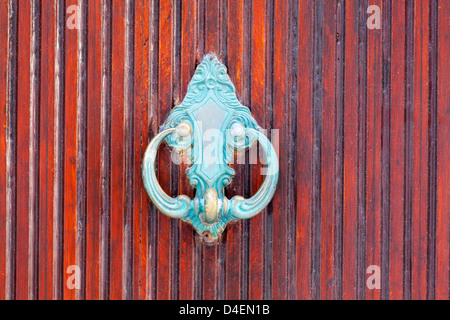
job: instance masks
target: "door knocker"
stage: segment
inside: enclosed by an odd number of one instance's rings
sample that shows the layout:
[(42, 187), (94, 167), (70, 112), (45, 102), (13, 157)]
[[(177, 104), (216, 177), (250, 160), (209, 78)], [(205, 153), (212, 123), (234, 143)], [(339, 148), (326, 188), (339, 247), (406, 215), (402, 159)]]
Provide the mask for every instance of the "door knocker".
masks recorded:
[[(215, 241), (223, 231), (228, 223), (240, 219), (249, 219), (261, 212), (272, 199), (277, 186), (279, 166), (277, 155), (271, 143), (263, 133), (248, 109), (238, 101), (233, 84), (228, 76), (226, 67), (212, 54), (208, 54), (197, 68), (188, 88), (186, 95), (181, 104), (175, 107), (161, 128), (161, 132), (155, 136), (148, 146), (143, 159), (143, 182), (149, 197), (160, 212), (171, 218), (179, 219), (192, 224), (196, 231), (208, 241)], [(241, 196), (234, 196), (231, 200), (225, 197), (224, 190), (231, 182), (236, 172), (229, 166), (234, 156), (234, 151), (252, 146), (258, 140), (265, 154), (267, 169), (265, 179), (258, 191), (251, 197), (247, 199)], [(187, 152), (192, 164), (186, 171), (189, 182), (197, 191), (193, 200), (184, 195), (173, 198), (166, 194), (158, 183), (155, 171), (155, 161), (158, 147), (164, 140), (178, 152)]]

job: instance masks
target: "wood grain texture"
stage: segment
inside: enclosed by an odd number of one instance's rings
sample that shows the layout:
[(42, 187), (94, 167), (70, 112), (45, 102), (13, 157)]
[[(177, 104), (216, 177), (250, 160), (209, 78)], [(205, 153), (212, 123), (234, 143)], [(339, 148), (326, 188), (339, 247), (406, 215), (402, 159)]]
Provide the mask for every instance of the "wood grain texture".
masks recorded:
[[(445, 0), (286, 0), (152, 0), (148, 1), (82, 0), (0, 0), (0, 44), (0, 87), (0, 299), (400, 299), (450, 299), (450, 131), (450, 59), (450, 4)], [(174, 106), (182, 101), (197, 63), (211, 51), (225, 63), (238, 95), (274, 143), (280, 159), (280, 179), (274, 199), (258, 217), (229, 225), (218, 243), (206, 246), (190, 225), (161, 215), (150, 202), (141, 181), (141, 160), (148, 144)], [(226, 191), (228, 198), (238, 194), (247, 197), (256, 192), (263, 180), (264, 159), (260, 159), (257, 146), (248, 152), (236, 156), (246, 162), (233, 164), (237, 177)], [(173, 164), (168, 147), (162, 146), (157, 156), (157, 175), (164, 190), (171, 195), (186, 194), (193, 198), (195, 190), (186, 183), (185, 164)], [(367, 288), (367, 268), (373, 264), (381, 267), (381, 289)], [(381, 29), (367, 29), (368, 5), (381, 7)], [(78, 265), (81, 271), (81, 290), (69, 289), (67, 267)], [(79, 29), (68, 28), (67, 21), (74, 12), (66, 9), (72, 5), (80, 6)]]
[(29, 253), (29, 234), (30, 230), (29, 203), (30, 196), (29, 189), (30, 145), (30, 133), (31, 129), (30, 116), (30, 94), (31, 90), (30, 85), (31, 73), (31, 3), (28, 1), (18, 1), (18, 25), (17, 96), (17, 135), (16, 139), (17, 143), (16, 176), (16, 188), (17, 195), (16, 202), (17, 210), (15, 214), (16, 218), (16, 248), (15, 257), (16, 261), (15, 280), (15, 299), (24, 299), (28, 298), (28, 281), (29, 275), (28, 271)]
[[(392, 42), (391, 79), (392, 83), (391, 102), (396, 108), (391, 108), (391, 146), (397, 146), (391, 149), (390, 160), (391, 164), (390, 168), (391, 172), (390, 198), (391, 226), (390, 261), (390, 277), (389, 281), (390, 285), (390, 295), (391, 299), (402, 299), (403, 295), (403, 270), (404, 232), (394, 232), (397, 230), (404, 230), (404, 190), (405, 185), (404, 176), (400, 174), (395, 174), (398, 172), (404, 172), (405, 164), (404, 150), (405, 150), (405, 105), (406, 90), (404, 81), (406, 69), (406, 54), (405, 50), (406, 44), (406, 37), (399, 37)], [(405, 13), (407, 1), (392, 1), (392, 35), (405, 34), (406, 30), (406, 17)]]
[(126, 7), (124, 1), (112, 1), (111, 17), (112, 29), (112, 44), (111, 49), (112, 53), (111, 70), (111, 157), (110, 171), (111, 179), (110, 195), (111, 199), (110, 226), (110, 233), (109, 264), (110, 272), (109, 276), (110, 294), (109, 299), (123, 299), (123, 275), (124, 269), (122, 255), (122, 251), (124, 247), (124, 200), (125, 192), (124, 188), (125, 182), (125, 154), (124, 143), (125, 139), (124, 126), (124, 114), (125, 58), (125, 21)]
[(35, 276), (37, 281), (38, 295), (36, 298), (45, 299), (52, 299), (53, 292), (52, 288), (53, 236), (53, 209), (54, 154), (54, 89), (55, 33), (55, 7), (52, 1), (41, 1), (41, 41), (40, 93), (39, 116), (39, 137), (38, 141), (39, 151), (39, 189), (38, 198), (39, 196), (38, 212), (42, 212), (38, 218), (39, 225), (37, 230), (38, 244), (38, 250), (37, 254), (38, 260), (38, 272)]
[(64, 228), (64, 222), (63, 218), (64, 210), (64, 148), (65, 138), (64, 134), (65, 104), (64, 100), (65, 90), (65, 0), (60, 0), (55, 3), (55, 39), (54, 78), (54, 167), (53, 190), (52, 223), (52, 247), (53, 251), (52, 258), (52, 295), (53, 299), (63, 299), (63, 280), (64, 276), (63, 272)]
[[(4, 45), (0, 50), (0, 107), (0, 158), (0, 224), (6, 226), (6, 183), (7, 179), (6, 172), (6, 139), (7, 133), (5, 129), (7, 125), (7, 110), (6, 110), (8, 74), (8, 45)], [(5, 275), (7, 259), (6, 258), (6, 244), (0, 246), (0, 273), (0, 295), (0, 299), (5, 299), (5, 290), (2, 290), (5, 286), (6, 275)], [(3, 19), (8, 19), (8, 5), (7, 1), (0, 1), (0, 14)], [(8, 43), (8, 28), (2, 28), (0, 32), (1, 43)], [(6, 227), (4, 228), (0, 228), (0, 239), (6, 239)]]
[(436, 299), (446, 300), (450, 299), (450, 247), (445, 240), (450, 238), (450, 196), (450, 167), (448, 159), (448, 155), (450, 151), (450, 145), (447, 138), (450, 137), (450, 93), (448, 89), (450, 86), (450, 75), (445, 71), (448, 67), (450, 63), (445, 57), (446, 52), (450, 51), (450, 28), (447, 27), (450, 20), (450, 3), (440, 0), (438, 8), (435, 7), (433, 13), (438, 15), (438, 23), (436, 44), (438, 51), (434, 53), (438, 59), (437, 63), (438, 83), (438, 89), (437, 131), (438, 136), (437, 147), (437, 171), (438, 175), (437, 186), (437, 218), (436, 249), (437, 253), (436, 262)]
[[(101, 117), (102, 85), (101, 87), (102, 75), (101, 62), (96, 57), (101, 56), (101, 36), (100, 38), (102, 22), (101, 18), (102, 0), (89, 1), (87, 21), (87, 68), (86, 72), (87, 82), (87, 106), (94, 106), (91, 108), (87, 108), (85, 117), (87, 122), (86, 131), (86, 172), (86, 183), (85, 190), (86, 194), (95, 194), (95, 197), (86, 197), (86, 225), (85, 232), (86, 236), (85, 243), (86, 247), (85, 251), (86, 265), (86, 290), (85, 295), (86, 299), (95, 299), (99, 297), (100, 257), (100, 214), (101, 198), (100, 179), (101, 175), (100, 171), (101, 141)], [(93, 83), (100, 85), (89, 85)]]

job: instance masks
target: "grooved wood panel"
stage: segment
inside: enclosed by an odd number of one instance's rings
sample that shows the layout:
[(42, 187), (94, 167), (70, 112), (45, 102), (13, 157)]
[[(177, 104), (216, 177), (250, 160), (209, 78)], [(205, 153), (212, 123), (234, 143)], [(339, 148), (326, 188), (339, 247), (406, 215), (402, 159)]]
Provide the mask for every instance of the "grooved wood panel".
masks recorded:
[[(450, 299), (450, 58), (450, 1), (442, 0), (111, 0), (0, 0), (0, 299)], [(161, 215), (149, 201), (141, 180), (141, 160), (146, 148), (173, 107), (182, 101), (197, 64), (208, 52), (213, 52), (225, 63), (242, 104), (247, 105), (278, 149), (281, 170), (278, 188), (272, 203), (257, 217), (228, 226), (219, 243), (207, 247), (189, 225)], [(157, 174), (162, 187), (170, 194), (195, 194), (186, 181), (185, 166), (172, 164), (167, 146), (158, 153)], [(236, 176), (226, 195), (251, 196), (262, 182), (259, 165), (235, 165)], [(379, 265), (381, 272), (381, 289), (370, 290), (366, 285), (368, 266)], [(368, 5), (378, 5), (382, 12), (380, 29), (367, 29)], [(80, 266), (81, 290), (72, 290), (66, 285), (69, 266)], [(67, 28), (71, 5), (79, 6), (79, 29)]]

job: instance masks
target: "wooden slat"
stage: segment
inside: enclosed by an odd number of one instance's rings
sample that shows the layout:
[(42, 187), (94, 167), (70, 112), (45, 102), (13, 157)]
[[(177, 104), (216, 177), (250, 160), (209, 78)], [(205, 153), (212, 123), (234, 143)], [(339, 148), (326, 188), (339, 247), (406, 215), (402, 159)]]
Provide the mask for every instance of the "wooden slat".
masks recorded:
[[(366, 280), (367, 256), (367, 209), (366, 205), (368, 201), (368, 188), (366, 178), (368, 175), (368, 160), (367, 150), (368, 140), (367, 136), (368, 103), (368, 76), (367, 72), (369, 63), (368, 42), (368, 38), (366, 20), (366, 9), (368, 6), (368, 0), (361, 0), (356, 6), (358, 18), (358, 22), (357, 26), (358, 32), (358, 62), (358, 79), (357, 122), (357, 162), (356, 169), (357, 197), (356, 204), (357, 208), (356, 225), (357, 229), (356, 246), (356, 280), (355, 284), (357, 299), (365, 299)], [(346, 89), (351, 90), (351, 86)]]
[[(63, 260), (62, 277), (64, 294), (63, 295), (64, 299), (73, 300), (76, 298), (76, 290), (70, 289), (67, 285), (68, 276), (67, 271), (70, 266), (77, 265), (77, 195), (77, 72), (78, 56), (77, 52), (78, 44), (78, 33), (77, 29), (68, 29), (64, 20), (65, 42), (65, 90), (64, 97), (65, 105), (64, 122), (62, 123), (64, 130), (64, 193), (63, 197), (64, 201), (64, 212), (63, 219), (64, 223), (63, 248)], [(72, 5), (77, 5), (79, 1), (69, 0), (64, 4), (68, 7)]]
[[(228, 1), (227, 29), (234, 32), (228, 32), (227, 37), (228, 49), (226, 54), (228, 71), (232, 82), (234, 83), (238, 97), (242, 100), (244, 95), (248, 102), (248, 94), (246, 94), (243, 71), (245, 57), (244, 52), (244, 12), (245, 1), (241, 0), (237, 1)], [(225, 286), (225, 299), (240, 299), (243, 287), (243, 266), (246, 262), (243, 253), (243, 245), (244, 247), (243, 234), (244, 222), (240, 222), (231, 224), (227, 227), (224, 240), (226, 248), (225, 277), (225, 283), (234, 283), (235, 286)], [(244, 195), (245, 189), (245, 164), (236, 163), (234, 167), (236, 174), (233, 184), (227, 189), (227, 197), (230, 198), (236, 194)]]
[(101, 68), (102, 72), (101, 93), (101, 157), (100, 161), (101, 195), (100, 231), (99, 256), (100, 254), (99, 271), (99, 299), (105, 300), (110, 297), (110, 251), (111, 245), (110, 241), (111, 221), (111, 123), (112, 83), (112, 0), (103, 0), (101, 13), (102, 17), (101, 51)]
[(415, 2), (414, 13), (414, 71), (413, 75), (414, 91), (412, 117), (413, 115), (413, 146), (411, 146), (413, 153), (412, 170), (407, 173), (413, 176), (412, 226), (412, 299), (426, 299), (427, 293), (427, 228), (428, 216), (427, 212), (428, 192), (428, 118), (429, 107), (428, 105), (429, 93), (429, 52), (429, 1), (422, 1), (420, 2)]
[[(272, 131), (273, 127), (274, 101), (273, 97), (274, 67), (273, 61), (274, 57), (274, 40), (275, 36), (274, 31), (274, 27), (275, 21), (274, 17), (275, 11), (275, 5), (273, 1), (266, 1), (267, 41), (266, 47), (267, 53), (265, 61), (267, 70), (266, 72), (267, 76), (265, 80), (265, 97), (267, 109), (268, 124), (267, 129)], [(263, 266), (264, 273), (263, 296), (264, 299), (271, 299), (272, 295), (272, 263), (273, 249), (272, 245), (273, 231), (273, 227), (272, 223), (273, 219), (273, 201), (268, 205), (267, 210), (268, 214), (264, 216), (264, 251)], [(279, 147), (279, 140), (277, 140), (278, 145), (277, 150)], [(257, 48), (252, 48), (253, 52)]]
[(380, 205), (381, 209), (380, 214), (380, 260), (379, 264), (381, 269), (381, 287), (380, 298), (385, 300), (389, 299), (390, 293), (389, 273), (390, 263), (390, 243), (391, 235), (390, 231), (391, 215), (390, 209), (391, 179), (391, 100), (392, 93), (391, 88), (391, 55), (392, 6), (392, 0), (385, 0), (382, 4), (382, 17), (381, 22), (383, 26), (382, 33), (382, 78), (381, 89), (383, 93), (382, 97), (381, 116), (381, 131), (380, 135), (381, 143), (381, 184)]
[[(159, 124), (158, 119), (158, 107), (159, 103), (158, 96), (159, 85), (158, 78), (159, 66), (158, 68), (159, 56), (159, 1), (155, 0), (152, 0), (150, 4), (149, 41), (150, 50), (149, 55), (149, 109), (148, 114), (149, 140), (158, 133)], [(156, 207), (150, 204), (148, 230), (149, 234), (148, 243), (148, 256), (147, 273), (149, 277), (147, 284), (147, 298), (152, 299), (156, 299), (157, 293), (157, 279), (156, 275), (157, 263), (157, 256), (156, 258), (158, 242), (157, 227), (158, 219)]]
[(122, 256), (123, 258), (123, 276), (122, 280), (123, 292), (123, 299), (131, 299), (133, 292), (133, 229), (133, 203), (134, 171), (134, 93), (134, 86), (135, 66), (134, 62), (135, 48), (135, 14), (134, 16), (135, 5), (134, 0), (126, 0), (125, 30), (125, 56), (124, 65), (125, 69), (124, 80), (124, 150), (125, 154), (124, 173), (125, 184), (124, 209), (124, 220), (123, 233), (124, 243)]
[(39, 115), (40, 107), (41, 64), (41, 3), (39, 0), (31, 1), (31, 33), (30, 56), (30, 133), (29, 150), (30, 154), (29, 165), (29, 223), (28, 258), (28, 298), (34, 300), (38, 299), (38, 275), (39, 237), (39, 178), (40, 156), (39, 148), (40, 134), (40, 119)]
[[(100, 181), (101, 137), (101, 114), (102, 88), (101, 84), (102, 80), (102, 51), (101, 47), (102, 13), (102, 0), (89, 1), (87, 28), (87, 106), (86, 114), (87, 122), (86, 134), (87, 134), (86, 158), (87, 156), (86, 187), (86, 192), (96, 196), (86, 197), (86, 215), (85, 219), (86, 241), (85, 239), (86, 247), (85, 251), (86, 261), (90, 264), (86, 264), (86, 299), (99, 299), (100, 255), (100, 241), (101, 189)], [(99, 85), (91, 85), (95, 83)]]
[[(290, 44), (287, 48), (287, 72), (288, 82), (287, 103), (288, 109), (286, 123), (288, 127), (287, 135), (289, 138), (287, 153), (293, 156), (296, 152), (296, 145), (298, 144), (297, 127), (298, 97), (297, 78), (298, 74), (297, 70), (299, 58), (297, 49), (298, 45), (298, 25), (299, 21), (298, 4), (296, 0), (289, 3), (288, 34), (288, 40)], [(297, 206), (296, 199), (297, 177), (297, 162), (295, 157), (290, 156), (288, 159), (287, 184), (287, 199), (294, 199), (286, 202), (287, 216), (286, 215), (287, 231), (287, 246), (286, 250), (287, 260), (287, 299), (295, 299), (296, 295), (296, 266), (297, 262), (296, 251), (296, 234)], [(277, 144), (276, 138), (272, 141)]]
[(438, 170), (438, 89), (438, 17), (438, 2), (430, 2), (429, 7), (429, 21), (436, 21), (436, 23), (429, 23), (429, 31), (429, 88), (428, 113), (428, 180), (427, 191), (428, 195), (427, 204), (427, 297), (425, 298), (432, 300), (436, 299), (436, 295), (437, 279), (436, 275), (437, 267), (436, 263), (437, 261), (437, 204), (438, 192), (437, 188)]
[(112, 8), (111, 12), (112, 16), (112, 45), (111, 49), (112, 61), (111, 106), (111, 188), (110, 253), (110, 299), (123, 299), (123, 291), (122, 282), (124, 269), (122, 251), (124, 247), (124, 207), (125, 183), (124, 179), (125, 161), (124, 138), (125, 140), (124, 123), (124, 88), (125, 84), (124, 80), (125, 72), (125, 23), (126, 5), (124, 1), (112, 1)]
[(406, 91), (404, 85), (406, 65), (405, 63), (406, 51), (406, 17), (405, 13), (406, 7), (406, 1), (392, 1), (392, 22), (391, 51), (392, 55), (391, 80), (392, 84), (391, 97), (391, 104), (396, 107), (391, 108), (391, 153), (390, 158), (391, 168), (391, 187), (390, 202), (391, 224), (390, 262), (389, 269), (390, 298), (398, 300), (403, 298), (403, 267), (404, 233), (397, 230), (404, 230), (404, 182), (405, 150), (404, 146), (405, 136), (405, 103)]
[[(6, 257), (6, 182), (7, 178), (6, 165), (6, 130), (0, 130), (0, 224), (5, 226), (4, 228), (0, 228), (0, 241), (5, 241), (5, 245), (0, 246), (0, 299), (5, 300), (5, 283)], [(8, 2), (5, 0), (0, 2), (0, 15), (5, 21), (5, 26), (7, 27), (0, 28), (0, 42), (6, 44), (0, 48), (0, 105), (6, 106), (7, 97), (8, 61), (8, 34), (9, 29), (6, 24), (9, 25), (8, 18)], [(7, 127), (7, 111), (5, 106), (0, 112), (0, 127), (5, 128)]]
[[(358, 94), (344, 95), (345, 110), (344, 113), (344, 154), (343, 207), (343, 233), (345, 236), (343, 239), (343, 281), (342, 283), (344, 299), (356, 299), (356, 263), (357, 251), (355, 246), (357, 235), (357, 227), (356, 223), (358, 209), (357, 202), (358, 193), (357, 176), (358, 127)], [(358, 31), (355, 27), (358, 22), (357, 8), (354, 2), (346, 1), (345, 6), (345, 70), (344, 88), (356, 88), (358, 84)]]
[(310, 218), (312, 205), (311, 200), (311, 195), (312, 143), (312, 85), (311, 81), (313, 73), (313, 41), (312, 43), (313, 30), (312, 26), (313, 20), (314, 1), (306, 0), (300, 0), (298, 9), (299, 13), (299, 21), (298, 25), (299, 33), (299, 49), (298, 74), (297, 78), (298, 82), (298, 108), (297, 137), (305, 137), (298, 139), (296, 155), (297, 159), (297, 228), (296, 247), (297, 245), (297, 299), (309, 299), (311, 278), (310, 272), (311, 260), (311, 220)]
[[(172, 69), (173, 31), (173, 8), (170, 2), (159, 1), (159, 45), (158, 53), (159, 57), (158, 68), (158, 85), (157, 106), (156, 104), (158, 118), (157, 125), (161, 125), (168, 116), (173, 105), (172, 85), (167, 85), (172, 83), (173, 79)], [(157, 231), (157, 256), (155, 257), (157, 270), (157, 281), (156, 285), (157, 291), (156, 299), (166, 300), (172, 298), (173, 283), (171, 280), (172, 263), (173, 263), (172, 257), (175, 243), (172, 238), (171, 225), (172, 227), (171, 219), (164, 215), (156, 211)], [(166, 146), (162, 146), (159, 151), (158, 156), (158, 169), (157, 173), (161, 186), (166, 192), (171, 193), (172, 167), (169, 150)]]
[[(267, 128), (270, 123), (267, 119), (268, 108), (265, 98), (267, 94), (265, 85), (266, 75), (266, 62), (267, 52), (266, 48), (268, 43), (266, 9), (267, 1), (261, 0), (253, 1), (252, 16), (252, 45), (251, 58), (252, 62), (251, 67), (251, 91), (250, 93), (252, 114), (260, 126)], [(264, 295), (264, 249), (265, 245), (264, 228), (264, 218), (268, 213), (267, 209), (250, 221), (249, 232), (249, 262), (250, 260), (248, 281), (251, 285), (248, 286), (248, 299), (263, 299)], [(251, 193), (254, 194), (259, 188), (265, 176), (262, 175), (260, 167), (255, 162), (251, 162), (252, 166), (251, 179)], [(260, 162), (261, 150), (260, 149), (256, 155)], [(229, 20), (233, 19), (229, 15)]]
[(18, 36), (18, 5), (17, 1), (8, 1), (7, 8), (7, 48), (6, 63), (4, 71), (6, 70), (6, 78), (4, 83), (6, 108), (5, 109), (5, 137), (6, 141), (5, 172), (5, 231), (5, 258), (4, 293), (5, 299), (14, 299), (15, 295), (16, 239), (16, 231), (17, 219), (16, 215), (17, 205), (17, 191), (16, 187), (17, 183), (17, 167), (16, 163), (17, 153), (17, 75), (17, 68), (18, 52), (17, 48)]
[[(286, 124), (288, 109), (288, 67), (286, 63), (288, 53), (286, 44), (288, 40), (288, 21), (289, 7), (287, 1), (275, 1), (274, 14), (274, 62), (273, 70), (274, 74), (273, 85), (273, 103), (276, 107), (278, 112), (274, 112), (273, 121), (273, 128), (280, 130), (279, 151), (279, 177), (278, 188), (286, 191), (288, 186), (288, 166), (289, 156), (287, 152), (289, 144), (288, 128)], [(278, 300), (287, 298), (287, 254), (286, 250), (287, 242), (287, 219), (288, 209), (287, 194), (278, 192), (273, 199), (273, 216), (272, 263), (272, 272), (271, 276), (272, 284), (272, 298)]]
[(79, 25), (77, 43), (77, 97), (76, 101), (77, 105), (76, 114), (76, 263), (80, 270), (80, 281), (82, 288), (76, 291), (76, 299), (80, 300), (84, 300), (86, 296), (86, 245), (87, 197), (87, 109), (88, 99), (87, 95), (88, 67), (88, 45), (87, 41), (88, 17), (88, 8), (89, 4), (87, 0), (81, 0), (78, 2), (79, 14)]
[(405, 178), (404, 205), (404, 264), (403, 268), (404, 280), (404, 299), (412, 299), (412, 293), (411, 280), (412, 276), (412, 214), (412, 192), (413, 188), (412, 183), (412, 174), (411, 176), (413, 157), (412, 149), (413, 141), (413, 119), (412, 115), (413, 105), (413, 86), (414, 58), (413, 54), (414, 42), (414, 36), (413, 32), (414, 24), (414, 3), (409, 1), (406, 3), (406, 56), (405, 60), (406, 64), (405, 77), (405, 140), (404, 144), (405, 152), (405, 161), (404, 174)]
[(148, 240), (148, 227), (147, 229), (149, 200), (145, 190), (141, 188), (141, 163), (148, 141), (148, 119), (149, 77), (149, 45), (148, 41), (149, 33), (150, 3), (141, 1), (135, 2), (135, 36), (136, 42), (135, 63), (135, 107), (134, 116), (135, 120), (134, 125), (134, 190), (133, 239), (133, 299), (145, 299), (148, 281), (147, 266), (149, 262), (147, 258)]
[[(366, 256), (365, 263), (359, 267), (365, 272), (368, 266), (374, 265), (380, 266), (381, 259), (380, 255), (381, 217), (381, 163), (382, 143), (381, 139), (382, 119), (382, 100), (384, 95), (382, 86), (383, 68), (383, 51), (382, 32), (376, 29), (367, 30), (367, 93), (366, 142), (366, 157), (367, 165), (366, 184), (367, 188), (366, 199)], [(380, 299), (380, 291), (370, 289), (365, 285), (366, 292), (365, 299)], [(382, 7), (383, 2), (381, 0), (370, 3)], [(387, 28), (384, 24), (381, 28)]]
[(19, 1), (18, 6), (18, 62), (17, 85), (21, 92), (17, 96), (17, 154), (19, 155), (16, 160), (17, 168), (17, 208), (16, 215), (17, 219), (16, 230), (16, 248), (15, 299), (28, 299), (28, 279), (29, 241), (28, 237), (29, 233), (29, 188), (30, 130), (31, 126), (30, 119), (30, 73), (31, 69), (30, 62), (30, 51), (31, 39), (30, 35), (31, 25), (31, 3), (28, 1)]
[(345, 92), (344, 88), (345, 82), (345, 44), (346, 36), (345, 21), (346, 15), (345, 1), (337, 1), (336, 6), (336, 54), (335, 58), (336, 67), (335, 90), (336, 98), (335, 102), (336, 132), (335, 171), (334, 199), (335, 203), (334, 232), (334, 276), (334, 299), (342, 299), (343, 295), (343, 240), (344, 236), (343, 229), (344, 199), (343, 195), (344, 181), (344, 148), (345, 144), (344, 133), (345, 99)]
[(64, 263), (63, 258), (64, 242), (64, 222), (63, 218), (65, 205), (64, 203), (65, 153), (64, 147), (65, 139), (64, 120), (65, 122), (65, 82), (66, 84), (65, 71), (66, 62), (64, 53), (65, 47), (65, 13), (64, 0), (59, 0), (55, 2), (55, 49), (54, 68), (55, 72), (54, 81), (54, 161), (53, 196), (53, 222), (52, 229), (53, 237), (52, 246), (53, 250), (52, 257), (52, 279), (53, 277), (52, 295), (53, 299), (62, 299), (64, 290), (63, 287), (63, 273)]
[(55, 72), (54, 68), (55, 54), (55, 12), (54, 1), (46, 0), (41, 3), (41, 60), (40, 79), (41, 79), (40, 88), (39, 122), (40, 124), (39, 139), (39, 191), (38, 250), (38, 299), (52, 299), (52, 263), (53, 245), (52, 241), (53, 227), (53, 201), (54, 161), (54, 87), (54, 80)]
[(335, 87), (336, 63), (336, 24), (333, 18), (336, 11), (336, 2), (324, 2), (323, 9), (323, 22), (321, 40), (326, 51), (323, 57), (322, 67), (323, 83), (323, 94), (322, 119), (323, 133), (321, 142), (323, 150), (327, 151), (322, 153), (321, 164), (321, 206), (322, 210), (321, 225), (320, 270), (320, 299), (333, 299), (335, 286), (334, 282), (335, 276), (334, 271), (336, 266), (335, 255), (335, 229), (334, 231), (336, 209), (335, 196), (336, 170), (335, 164), (336, 146), (336, 109), (335, 104), (337, 91)]
[(450, 86), (450, 76), (446, 70), (449, 70), (450, 62), (446, 57), (448, 52), (450, 52), (450, 28), (448, 28), (450, 20), (450, 3), (445, 1), (441, 0), (437, 11), (438, 19), (432, 21), (438, 21), (438, 63), (436, 72), (438, 73), (438, 92), (437, 129), (438, 133), (437, 142), (437, 169), (438, 173), (437, 184), (437, 229), (436, 292), (436, 298), (442, 300), (446, 300), (450, 299), (450, 236), (450, 188), (449, 184), (450, 180), (450, 167), (449, 162), (450, 146), (450, 142), (448, 138), (450, 135), (450, 93), (448, 89)]

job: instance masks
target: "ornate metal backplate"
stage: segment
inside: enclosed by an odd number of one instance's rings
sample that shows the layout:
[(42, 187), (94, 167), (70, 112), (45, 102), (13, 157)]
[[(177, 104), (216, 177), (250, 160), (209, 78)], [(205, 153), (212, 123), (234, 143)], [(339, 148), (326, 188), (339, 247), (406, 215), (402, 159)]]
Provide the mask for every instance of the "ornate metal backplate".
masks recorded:
[[(208, 241), (213, 241), (218, 238), (228, 223), (238, 219), (248, 219), (260, 213), (273, 198), (278, 179), (278, 159), (272, 144), (261, 131), (249, 109), (241, 104), (236, 97), (235, 88), (228, 75), (226, 67), (212, 54), (208, 54), (197, 68), (188, 88), (187, 93), (182, 103), (174, 108), (164, 124), (160, 133), (153, 138), (146, 151), (143, 161), (143, 177), (145, 188), (152, 201), (163, 214), (191, 223), (198, 233)], [(248, 199), (238, 196), (228, 200), (224, 194), (224, 189), (232, 182), (235, 172), (229, 165), (233, 159), (235, 150), (249, 148), (257, 140), (264, 150), (267, 166), (265, 180), (255, 195)], [(177, 152), (187, 152), (192, 164), (187, 170), (188, 181), (196, 190), (195, 199), (183, 195), (173, 198), (167, 195), (158, 184), (154, 168), (157, 150), (164, 139)]]

